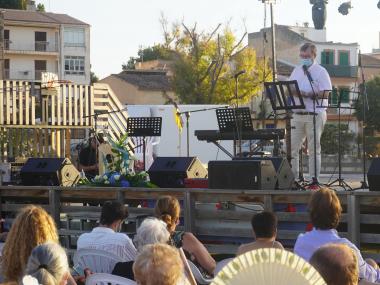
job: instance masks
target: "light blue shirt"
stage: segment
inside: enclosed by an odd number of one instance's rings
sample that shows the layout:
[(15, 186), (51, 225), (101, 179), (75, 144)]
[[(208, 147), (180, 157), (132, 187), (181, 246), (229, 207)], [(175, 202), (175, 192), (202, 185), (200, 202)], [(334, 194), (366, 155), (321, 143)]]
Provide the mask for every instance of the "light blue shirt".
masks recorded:
[(301, 257), (308, 261), (316, 250), (322, 246), (329, 243), (338, 243), (345, 244), (354, 250), (356, 254), (358, 259), (359, 271), (359, 278), (364, 279), (370, 282), (380, 282), (380, 270), (377, 270), (367, 263), (366, 263), (361, 254), (359, 249), (352, 243), (348, 239), (339, 237), (338, 233), (335, 229), (327, 230), (318, 230), (314, 228), (312, 231), (299, 235), (296, 241), (294, 248), (294, 252)]

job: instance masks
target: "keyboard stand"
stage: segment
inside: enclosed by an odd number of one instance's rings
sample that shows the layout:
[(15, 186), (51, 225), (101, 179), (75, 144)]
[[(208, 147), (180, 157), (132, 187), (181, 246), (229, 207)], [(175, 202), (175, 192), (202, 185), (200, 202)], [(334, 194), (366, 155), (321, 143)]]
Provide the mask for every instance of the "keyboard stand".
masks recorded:
[(232, 159), (234, 158), (234, 155), (232, 154), (217, 141), (208, 141), (206, 142), (210, 142), (214, 144), (215, 145), (227, 155)]

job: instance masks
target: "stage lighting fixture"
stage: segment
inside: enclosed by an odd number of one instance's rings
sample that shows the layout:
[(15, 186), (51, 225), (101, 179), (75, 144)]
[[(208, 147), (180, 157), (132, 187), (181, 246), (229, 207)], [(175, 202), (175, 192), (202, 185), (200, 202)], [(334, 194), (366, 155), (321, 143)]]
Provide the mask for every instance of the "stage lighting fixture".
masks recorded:
[(342, 3), (338, 9), (339, 13), (341, 13), (343, 15), (348, 15), (351, 8), (352, 8), (351, 1), (346, 2)]

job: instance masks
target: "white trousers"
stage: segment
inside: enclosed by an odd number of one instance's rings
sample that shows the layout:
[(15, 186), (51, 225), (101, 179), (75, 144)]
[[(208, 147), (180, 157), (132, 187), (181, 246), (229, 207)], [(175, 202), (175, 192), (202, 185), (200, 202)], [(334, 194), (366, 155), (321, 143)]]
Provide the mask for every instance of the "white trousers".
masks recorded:
[[(291, 163), (293, 172), (297, 179), (299, 175), (299, 151), (306, 137), (307, 137), (308, 141), (309, 165), (309, 173), (310, 177), (315, 177), (314, 166), (314, 136), (313, 115), (299, 115), (294, 112), (291, 122), (292, 129), (291, 130), (291, 149), (292, 159)], [(320, 140), (327, 118), (326, 112), (324, 111), (317, 114), (316, 117), (316, 148), (317, 170), (316, 174), (318, 179), (320, 173), (321, 163), (321, 149)]]

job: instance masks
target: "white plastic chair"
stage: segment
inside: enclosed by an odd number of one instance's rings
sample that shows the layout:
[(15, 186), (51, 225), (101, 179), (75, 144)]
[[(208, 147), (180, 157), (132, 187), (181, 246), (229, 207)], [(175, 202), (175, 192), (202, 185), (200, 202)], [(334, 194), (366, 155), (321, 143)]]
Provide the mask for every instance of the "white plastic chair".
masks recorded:
[(134, 281), (129, 279), (114, 275), (105, 273), (97, 273), (90, 275), (86, 280), (86, 285), (135, 285), (138, 284)]
[(206, 285), (211, 283), (213, 280), (213, 278), (205, 278), (197, 267), (192, 261), (188, 260), (187, 261), (192, 272), (197, 283), (202, 285)]
[(75, 252), (73, 259), (74, 265), (83, 268), (81, 269), (89, 268), (92, 272), (97, 273), (111, 273), (115, 267), (116, 263), (124, 261), (120, 257), (110, 252), (96, 249), (80, 249)]
[(214, 276), (216, 276), (224, 267), (226, 265), (235, 258), (226, 258), (228, 259), (224, 259), (218, 262), (217, 261), (216, 267), (214, 271)]

